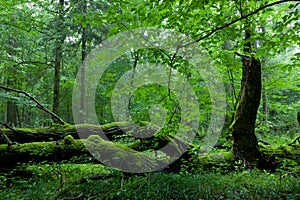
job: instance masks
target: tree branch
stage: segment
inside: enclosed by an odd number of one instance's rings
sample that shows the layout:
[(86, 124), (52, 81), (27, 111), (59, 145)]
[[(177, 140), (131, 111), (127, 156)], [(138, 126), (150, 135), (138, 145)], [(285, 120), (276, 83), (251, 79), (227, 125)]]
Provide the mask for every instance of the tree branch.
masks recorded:
[(66, 124), (59, 116), (49, 110), (45, 107), (37, 100), (29, 94), (26, 92), (25, 91), (12, 88), (11, 88), (4, 86), (0, 85), (0, 88), (6, 91), (14, 92), (23, 94), (29, 98), (31, 100), (36, 103), (37, 107), (45, 112), (49, 114), (59, 122), (59, 124), (63, 124), (62, 125)]
[(239, 18), (232, 21), (222, 26), (216, 28), (212, 30), (207, 34), (189, 43), (185, 44), (179, 47), (181, 48), (186, 47), (199, 42), (200, 41), (209, 37), (218, 31), (219, 31), (232, 25), (244, 19), (246, 19), (251, 16), (258, 13), (263, 10), (267, 8), (272, 7), (272, 6), (287, 2), (299, 2), (299, 0), (282, 0), (278, 1), (262, 6), (254, 11), (248, 14), (244, 15)]
[(18, 133), (18, 131), (17, 131), (12, 127), (5, 123), (1, 122), (0, 121), (0, 125), (2, 125), (2, 126), (7, 128), (15, 133)]

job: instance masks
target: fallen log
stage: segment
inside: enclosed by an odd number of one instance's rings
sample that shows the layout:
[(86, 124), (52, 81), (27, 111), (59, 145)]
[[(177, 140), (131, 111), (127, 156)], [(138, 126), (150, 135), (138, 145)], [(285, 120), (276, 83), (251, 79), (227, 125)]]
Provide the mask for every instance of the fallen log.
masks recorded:
[[(99, 126), (86, 124), (72, 125), (56, 125), (51, 127), (37, 128), (19, 128), (12, 130), (7, 128), (1, 129), (4, 134), (12, 141), (16, 142), (20, 144), (22, 143), (39, 142), (54, 141), (62, 139), (66, 136), (69, 135), (76, 139), (85, 139), (92, 135), (100, 135), (102, 138), (111, 140), (122, 137), (128, 136), (134, 132), (138, 130), (131, 124), (127, 122), (115, 122)], [(148, 129), (141, 129), (148, 134), (154, 135), (159, 129), (151, 124), (151, 126), (146, 122), (142, 122), (141, 126), (148, 126)], [(7, 142), (5, 139), (0, 137), (0, 144), (6, 144)], [(79, 138), (78, 130), (81, 132), (80, 136)]]
[[(71, 136), (75, 139), (86, 139), (92, 135), (98, 135), (104, 140), (117, 142), (126, 139), (125, 143), (129, 143), (130, 148), (137, 151), (145, 151), (150, 149), (154, 150), (161, 149), (162, 152), (171, 157), (178, 157), (187, 149), (190, 144), (188, 144), (184, 141), (171, 135), (154, 135), (160, 129), (144, 121), (140, 128), (130, 123), (126, 122), (115, 122), (100, 126), (84, 124), (76, 125), (66, 125), (47, 128), (28, 129), (28, 128), (10, 130), (12, 129), (2, 129), (3, 133), (8, 136), (11, 140), (20, 144), (35, 142), (53, 142), (57, 141), (62, 140), (67, 136)], [(140, 138), (136, 138), (135, 136), (140, 134), (144, 134), (152, 137)], [(7, 144), (7, 141), (0, 137), (0, 144), (3, 143)]]
[[(110, 152), (115, 152), (118, 148), (126, 150), (129, 154), (124, 153), (123, 158), (136, 160), (137, 163), (146, 162), (146, 167), (153, 168), (157, 165), (164, 165), (164, 160), (159, 162), (143, 158), (139, 153), (137, 157), (128, 157), (131, 152), (158, 151), (166, 158), (172, 159), (180, 157), (188, 147), (190, 145), (176, 137), (168, 135), (154, 135), (160, 129), (145, 122), (141, 128), (126, 122), (117, 122), (101, 126), (89, 125), (85, 124), (73, 126), (69, 125), (58, 126), (49, 128), (27, 129), (2, 129), (12, 140), (18, 142), (18, 145), (0, 145), (0, 167), (5, 167), (14, 166), (18, 163), (27, 163), (30, 161), (36, 162), (47, 161), (52, 161), (57, 162), (63, 160), (68, 160), (74, 156), (87, 155), (91, 156), (85, 145), (92, 144), (87, 140), (98, 136), (97, 141), (102, 144), (96, 151), (100, 152), (106, 151), (108, 156)], [(149, 137), (143, 138), (135, 138), (139, 134), (145, 134)], [(126, 169), (137, 168), (139, 166), (130, 166)], [(105, 158), (97, 158), (103, 160), (108, 160)]]
[(71, 136), (67, 136), (62, 140), (50, 142), (37, 142), (27, 143), (15, 145), (11, 145), (1, 144), (0, 147), (0, 167), (3, 168), (9, 167), (13, 167), (20, 163), (36, 162), (47, 161), (53, 161), (55, 162), (63, 160), (69, 159), (74, 156), (79, 155), (89, 154), (89, 153), (83, 144), (80, 140), (76, 140)]
[[(165, 159), (156, 159), (136, 151), (124, 145), (118, 144), (108, 141), (106, 141), (99, 136), (93, 135), (86, 139), (76, 140), (71, 136), (69, 135), (62, 140), (53, 142), (35, 142), (16, 145), (0, 145), (0, 168), (9, 168), (14, 167), (19, 163), (49, 161), (58, 162), (63, 160), (67, 160), (75, 156), (88, 155), (92, 155), (105, 164), (116, 168), (120, 167), (124, 171), (137, 173), (140, 169), (147, 170), (158, 169), (162, 166), (166, 166), (167, 160)], [(121, 162), (123, 166), (119, 166)]]

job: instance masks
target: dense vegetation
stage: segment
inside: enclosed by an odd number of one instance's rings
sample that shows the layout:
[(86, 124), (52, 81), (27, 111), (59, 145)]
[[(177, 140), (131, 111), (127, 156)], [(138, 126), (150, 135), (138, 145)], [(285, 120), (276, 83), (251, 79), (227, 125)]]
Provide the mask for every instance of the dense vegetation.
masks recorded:
[[(244, 0), (217, 1), (177, 0), (172, 1), (128, 0), (109, 1), (95, 0), (53, 0), (49, 1), (35, 0), (0, 0), (0, 162), (0, 199), (299, 199), (300, 189), (299, 177), (300, 147), (300, 96), (299, 92), (300, 60), (300, 3), (296, 0), (264, 1)], [(150, 27), (154, 30), (171, 30), (190, 40), (175, 45), (174, 40), (158, 41), (161, 45), (174, 44), (173, 49), (169, 51), (151, 44), (151, 48), (129, 48), (118, 57), (110, 62), (97, 83), (89, 83), (94, 72), (89, 66), (102, 46), (123, 47), (121, 43), (113, 43), (113, 38), (127, 31), (146, 30), (144, 36), (151, 35)], [(116, 151), (115, 146), (129, 153), (144, 152), (146, 156), (135, 157), (133, 166), (140, 167), (140, 163), (155, 156), (163, 159), (149, 161), (149, 169), (171, 160), (175, 161), (168, 167), (155, 172), (133, 174), (119, 171), (86, 149), (89, 144), (101, 144), (100, 151)], [(190, 63), (179, 51), (187, 52), (196, 45), (202, 49), (193, 59), (202, 61)], [(212, 90), (212, 83), (219, 81), (213, 68), (206, 68), (202, 72), (196, 64), (211, 63), (217, 70), (222, 80), (217, 90)], [(218, 135), (209, 146), (209, 152), (203, 152), (207, 136)], [(118, 157), (114, 157), (114, 163), (131, 156), (120, 151)], [(96, 123), (89, 121), (91, 107), (95, 107)], [(133, 123), (143, 127), (143, 133), (156, 134), (152, 137), (137, 135), (141, 132)], [(142, 69), (149, 63), (163, 68), (154, 68), (150, 71)], [(129, 102), (125, 107), (129, 113), (124, 113), (123, 102), (128, 97)], [(159, 150), (172, 140), (171, 149)], [(123, 44), (130, 45), (139, 42), (127, 39)], [(105, 53), (107, 60), (97, 60), (100, 64), (114, 57)], [(221, 118), (221, 128), (212, 120)], [(184, 141), (189, 134), (194, 135), (192, 141)], [(100, 130), (104, 132), (98, 137), (92, 136)], [(220, 98), (225, 97), (222, 105), (216, 103)], [(94, 86), (96, 95), (89, 95)], [(128, 87), (121, 88), (120, 81)], [(92, 97), (95, 104), (89, 104)], [(186, 85), (191, 86), (192, 94)], [(177, 132), (184, 133), (177, 137)], [(181, 93), (188, 92), (186, 97)]]

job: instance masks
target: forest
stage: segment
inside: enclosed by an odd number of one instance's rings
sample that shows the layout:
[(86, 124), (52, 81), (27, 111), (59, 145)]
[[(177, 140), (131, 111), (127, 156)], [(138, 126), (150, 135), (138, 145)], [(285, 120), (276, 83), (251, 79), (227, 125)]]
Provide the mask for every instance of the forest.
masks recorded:
[(277, 199), (300, 199), (300, 0), (294, 0), (209, 0), (106, 0), (0, 0), (0, 199), (74, 199)]

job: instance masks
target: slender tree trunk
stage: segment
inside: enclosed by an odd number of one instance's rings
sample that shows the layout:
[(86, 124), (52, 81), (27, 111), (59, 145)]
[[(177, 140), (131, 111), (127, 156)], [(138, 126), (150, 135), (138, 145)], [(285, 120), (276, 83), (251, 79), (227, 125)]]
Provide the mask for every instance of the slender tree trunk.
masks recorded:
[[(54, 59), (56, 59), (55, 64), (54, 80), (54, 84), (53, 101), (53, 112), (56, 114), (58, 114), (59, 108), (60, 94), (60, 67), (61, 67), (59, 55), (55, 55), (58, 56)], [(56, 122), (56, 119), (53, 118), (53, 121)], [(58, 49), (55, 50), (58, 51), (60, 50)], [(56, 54), (60, 54), (57, 52), (56, 52)]]
[[(265, 87), (263, 87), (262, 90), (262, 108), (263, 116), (263, 120), (265, 124), (266, 126), (268, 122), (268, 98), (267, 91)], [(264, 73), (263, 77), (267, 79), (269, 78), (269, 74), (268, 73)], [(263, 33), (266, 33), (266, 29), (263, 25), (261, 28), (261, 29)], [(265, 62), (266, 63), (264, 58), (262, 58), (262, 63), (261, 61), (262, 66), (265, 66)], [(261, 40), (259, 40), (259, 44), (262, 45), (263, 45), (263, 41)], [(258, 51), (258, 46), (257, 49)]]
[[(85, 25), (82, 25), (82, 50), (81, 57), (82, 55), (81, 61), (82, 59), (81, 74), (81, 93), (80, 110), (83, 111), (84, 111), (85, 101), (85, 64), (84, 62), (86, 58), (87, 54), (87, 46), (86, 48), (87, 42), (87, 35), (88, 27), (85, 23)], [(85, 0), (83, 0), (82, 12), (83, 14), (84, 20), (86, 20), (86, 16), (85, 16), (87, 12), (87, 1)], [(84, 117), (80, 118), (83, 119), (84, 119)], [(83, 120), (82, 123), (84, 123)], [(81, 113), (83, 113), (82, 111)]]
[(266, 93), (265, 89), (263, 89), (262, 98), (262, 102), (263, 100), (262, 104), (264, 105), (262, 107), (263, 111), (262, 109), (263, 113), (263, 120), (266, 124), (268, 121), (268, 105), (267, 100), (268, 102), (267, 95), (267, 91)]
[[(59, 112), (60, 92), (60, 84), (61, 64), (62, 64), (63, 44), (65, 39), (64, 26), (64, 0), (59, 0), (59, 11), (58, 22), (57, 31), (59, 38), (56, 42), (55, 50), (55, 54), (54, 73), (54, 79), (53, 98), (53, 113), (58, 114)], [(51, 119), (55, 122), (57, 122), (57, 118)]]
[[(241, 88), (238, 102), (235, 113), (233, 122), (230, 127), (232, 132), (233, 140), (234, 140), (233, 147), (234, 153), (237, 158), (243, 160), (248, 166), (252, 166), (252, 164), (256, 164), (261, 160), (261, 156), (260, 152), (258, 148), (258, 142), (254, 131), (255, 129), (255, 124), (258, 108), (260, 104), (261, 92), (261, 64), (259, 60), (253, 56), (246, 56), (238, 54), (242, 59), (242, 75)], [(245, 53), (251, 53), (251, 44), (247, 43), (244, 48)], [(245, 30), (245, 40), (249, 39), (251, 35), (250, 30)]]
[[(8, 99), (6, 109), (6, 123), (12, 126), (17, 126), (17, 106), (16, 102), (12, 101)], [(17, 73), (17, 71), (15, 67), (9, 66), (8, 69), (8, 75), (6, 83), (7, 86), (11, 87), (15, 87), (16, 85), (16, 80), (17, 80), (15, 76)], [(10, 38), (9, 43), (10, 47), (8, 53), (13, 57), (15, 57), (17, 53), (16, 54), (15, 48), (17, 48), (17, 42), (14, 38)]]

